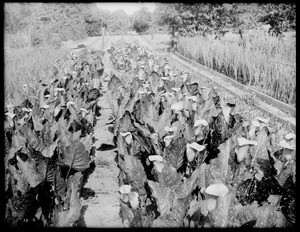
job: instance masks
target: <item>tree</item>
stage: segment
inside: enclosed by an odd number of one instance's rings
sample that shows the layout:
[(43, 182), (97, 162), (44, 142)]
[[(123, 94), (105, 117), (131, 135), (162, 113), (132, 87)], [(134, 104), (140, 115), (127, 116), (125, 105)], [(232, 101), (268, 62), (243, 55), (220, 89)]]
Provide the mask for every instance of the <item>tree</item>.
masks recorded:
[(107, 27), (108, 24), (110, 19), (110, 15), (109, 11), (105, 10), (98, 10), (95, 8), (94, 8), (87, 12), (86, 13), (84, 17), (86, 25), (86, 29), (88, 36), (97, 36), (101, 35), (101, 30), (103, 26)]
[(134, 30), (138, 33), (143, 33), (147, 32), (147, 30), (151, 27), (153, 23), (152, 22), (152, 15), (147, 8), (143, 7), (140, 11), (135, 12), (133, 16), (133, 24), (132, 26)]
[(161, 25), (168, 25), (171, 34), (173, 37), (176, 31), (182, 36), (193, 35), (200, 33), (204, 34), (213, 32), (218, 34), (222, 33), (230, 28), (234, 28), (238, 27), (241, 23), (237, 16), (237, 12), (235, 4), (205, 4), (201, 3), (192, 5), (190, 4), (177, 3), (173, 4), (159, 4), (159, 5), (155, 13), (157, 16), (157, 23)]
[(122, 10), (116, 10), (118, 11), (114, 11), (110, 16), (110, 20), (108, 25), (108, 29), (111, 33), (116, 34), (122, 34), (128, 31), (130, 24), (130, 17)]
[(270, 33), (276, 36), (280, 35), (284, 32), (290, 29), (295, 30), (296, 28), (296, 9), (295, 4), (268, 4), (267, 6), (269, 9), (264, 15), (260, 17), (259, 21), (270, 25), (269, 33)]
[(92, 8), (92, 4), (77, 4), (55, 3), (7, 3), (5, 6), (5, 25), (4, 29), (6, 34), (13, 34), (19, 32), (26, 34), (30, 39), (32, 45), (37, 46), (45, 44), (50, 45), (56, 45), (65, 40), (72, 39), (76, 40), (85, 38), (87, 35), (85, 24), (84, 15)]

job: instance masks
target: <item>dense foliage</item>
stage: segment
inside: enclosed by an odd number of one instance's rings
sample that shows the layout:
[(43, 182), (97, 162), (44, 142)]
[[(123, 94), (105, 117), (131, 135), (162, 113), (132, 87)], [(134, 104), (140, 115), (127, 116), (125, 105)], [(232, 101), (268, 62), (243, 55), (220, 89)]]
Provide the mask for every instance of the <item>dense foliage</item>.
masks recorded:
[(106, 26), (111, 34), (118, 34), (125, 33), (129, 28), (129, 22), (130, 18), (123, 10), (111, 13), (108, 11), (98, 9), (94, 4), (48, 3), (5, 3), (5, 18), (4, 27), (5, 35), (8, 46), (15, 47), (54, 45), (60, 45), (62, 41), (65, 41), (70, 39), (75, 40), (85, 39), (88, 36), (99, 36), (102, 32), (102, 26)]
[(146, 8), (142, 8), (141, 10), (136, 12), (132, 17), (133, 17), (133, 23), (132, 27), (136, 32), (140, 34), (140, 33), (144, 33), (148, 31), (148, 29), (152, 26), (153, 22), (152, 21), (152, 17), (151, 12), (149, 12)]
[(202, 3), (193, 4), (177, 3), (167, 3), (165, 4), (159, 4), (155, 13), (157, 19), (157, 23), (163, 25), (168, 25), (172, 36), (176, 32), (183, 36), (188, 35), (200, 34), (204, 35), (212, 33), (217, 34), (223, 34), (228, 31), (238, 32), (240, 30), (244, 30), (254, 28), (261, 22), (271, 25), (271, 31), (283, 32), (288, 29), (295, 29), (296, 22), (295, 5), (289, 4), (260, 4), (256, 3), (246, 4), (234, 3), (230, 4), (226, 3), (222, 4)]
[(217, 93), (215, 89), (202, 87), (198, 78), (192, 79), (187, 72), (178, 73), (169, 65), (168, 60), (152, 53), (147, 49), (134, 43), (126, 44), (120, 42), (109, 50), (114, 71), (108, 84), (107, 98), (114, 113), (114, 134), (118, 148), (118, 163), (121, 171), (119, 177), (121, 197), (120, 201), (123, 220), (131, 227), (283, 227), (295, 225), (295, 134), (287, 134), (280, 144), (282, 149), (271, 153), (272, 142), (267, 119), (257, 117), (250, 122), (237, 113), (232, 113), (235, 105), (225, 101)]
[[(118, 149), (117, 160), (120, 171), (119, 180), (121, 196), (120, 202), (122, 219), (131, 227), (238, 227), (242, 226), (267, 227), (286, 227), (295, 225), (295, 191), (296, 181), (295, 134), (288, 133), (280, 144), (281, 150), (271, 152), (273, 146), (267, 119), (258, 117), (250, 121), (233, 112), (235, 105), (225, 101), (214, 88), (203, 88), (198, 78), (193, 78), (186, 72), (176, 72), (166, 58), (160, 57), (135, 43), (118, 42), (108, 50), (112, 68), (106, 94), (114, 115), (114, 123), (113, 132)], [(21, 105), (5, 104), (5, 190), (6, 210), (5, 221), (11, 226), (36, 225), (58, 227), (67, 227), (75, 225), (81, 214), (80, 191), (88, 174), (93, 170), (93, 128), (96, 122), (97, 102), (101, 94), (99, 90), (105, 67), (102, 62), (103, 53), (85, 50), (80, 56), (72, 55), (62, 62), (56, 63), (53, 69), (53, 77), (49, 82), (41, 81), (39, 90), (35, 93), (28, 85), (23, 86), (27, 97)]]
[(11, 226), (24, 226), (31, 225), (45, 227), (68, 227), (73, 225), (79, 218), (81, 214), (80, 192), (88, 173), (93, 167), (92, 157), (94, 152), (93, 143), (93, 136), (98, 110), (97, 103), (100, 96), (100, 81), (104, 74), (102, 61), (103, 53), (85, 50), (79, 57), (73, 54), (66, 59), (56, 62), (52, 70), (52, 77), (49, 82), (40, 80), (38, 92), (25, 83), (23, 87), (26, 97), (20, 105), (5, 103), (5, 155), (4, 159), (5, 169), (5, 201), (6, 205), (5, 218), (5, 223)]

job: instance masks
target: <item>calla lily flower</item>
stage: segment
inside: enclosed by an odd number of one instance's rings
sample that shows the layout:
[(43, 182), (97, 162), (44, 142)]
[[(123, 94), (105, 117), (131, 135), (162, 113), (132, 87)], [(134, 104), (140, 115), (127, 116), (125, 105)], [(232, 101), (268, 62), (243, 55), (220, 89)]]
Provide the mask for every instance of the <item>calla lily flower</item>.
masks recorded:
[(9, 110), (9, 108), (13, 108), (15, 106), (12, 104), (7, 104), (6, 106)]
[(242, 123), (242, 127), (248, 127), (250, 125), (250, 121), (245, 121)]
[(171, 142), (174, 137), (174, 135), (169, 135), (164, 137), (164, 141), (167, 148), (169, 146)]
[(176, 131), (177, 129), (177, 127), (175, 127), (165, 126), (164, 130), (167, 132), (171, 132), (171, 133)]
[(8, 112), (4, 114), (9, 117), (11, 119), (13, 119), (16, 115), (16, 114)]
[(156, 161), (153, 162), (154, 167), (157, 172), (162, 173), (162, 168), (163, 170), (164, 164), (163, 163)]
[(145, 88), (149, 88), (150, 87), (149, 83), (145, 83), (141, 85)]
[(131, 186), (129, 185), (122, 185), (120, 188), (120, 192), (122, 195), (122, 199), (124, 202), (128, 202), (128, 200), (130, 204), (133, 209), (137, 209), (139, 204), (138, 195), (139, 197), (138, 193), (134, 192), (131, 192)]
[(198, 135), (199, 135), (202, 130), (202, 126), (208, 126), (208, 122), (206, 120), (202, 119), (199, 119), (194, 122), (194, 127), (196, 127), (195, 132), (196, 137)]
[(208, 126), (208, 122), (204, 119), (199, 119), (194, 122), (194, 127), (197, 127), (201, 125), (206, 126)]
[(60, 107), (56, 107), (54, 110), (54, 117), (56, 117), (59, 113), (61, 109)]
[(239, 146), (250, 145), (256, 145), (257, 146), (258, 145), (257, 141), (251, 141), (242, 137), (241, 138), (237, 138), (238, 144)]
[(207, 197), (206, 200), (206, 205), (207, 209), (210, 213), (212, 211), (216, 208), (217, 202), (217, 198), (215, 197)]
[(205, 192), (210, 195), (219, 197), (220, 196), (225, 196), (229, 191), (228, 187), (225, 185), (221, 183), (215, 183), (217, 184), (213, 184), (209, 186), (205, 189)]
[(182, 73), (181, 77), (183, 81), (184, 82), (185, 82), (188, 76), (188, 73), (187, 72), (183, 72), (183, 75)]
[(187, 143), (186, 148), (187, 148), (186, 152), (188, 161), (191, 162), (193, 161), (197, 153), (198, 152), (199, 152), (205, 149), (205, 146), (203, 145), (201, 145), (195, 142), (191, 143)]
[(175, 92), (178, 92), (182, 89), (180, 88), (175, 88), (175, 87), (171, 89)]
[(228, 122), (229, 124), (229, 118), (230, 114), (235, 106), (235, 104), (230, 104), (226, 103), (228, 104), (222, 104), (222, 111), (224, 118), (227, 124)]
[(126, 132), (124, 133), (120, 132), (120, 135), (123, 137), (125, 137), (125, 141), (128, 145), (131, 144), (132, 140), (132, 136), (131, 132)]
[(281, 140), (283, 141), (280, 141), (280, 146), (286, 149), (293, 150), (297, 149), (295, 148), (295, 144), (292, 144), (292, 145), (285, 141), (286, 140)]
[(256, 119), (260, 122), (267, 124), (269, 120), (270, 119), (267, 119), (260, 117), (259, 118), (258, 116), (254, 118)]
[(296, 135), (293, 133), (287, 133), (289, 134), (285, 135), (285, 139), (287, 140), (291, 140), (296, 138)]
[(24, 107), (23, 106), (22, 111), (30, 113), (28, 112), (32, 112), (32, 109), (29, 109)]
[(68, 101), (67, 103), (67, 107), (68, 109), (70, 105), (77, 105), (72, 101)]
[(151, 161), (156, 161), (163, 162), (163, 157), (159, 155), (152, 155), (148, 156), (148, 159)]
[(242, 162), (242, 161), (246, 156), (251, 145), (257, 146), (258, 145), (257, 141), (251, 141), (242, 137), (237, 139), (238, 145), (238, 147), (236, 147), (235, 152), (237, 156), (237, 161), (238, 163)]
[(132, 208), (136, 210), (138, 208), (139, 202), (138, 197), (139, 197), (138, 193), (134, 192), (131, 192), (127, 194), (128, 198), (129, 198), (129, 202)]
[(55, 88), (55, 91), (60, 92), (64, 92), (66, 90), (63, 88)]
[(213, 184), (207, 187), (206, 189), (202, 188), (201, 188), (200, 192), (204, 194), (206, 203), (206, 207), (209, 212), (213, 211), (216, 208), (217, 204), (217, 200), (219, 196), (223, 196), (227, 194), (229, 191), (227, 187), (223, 184), (219, 183), (221, 184)]
[(122, 194), (126, 194), (130, 193), (131, 189), (131, 186), (129, 185), (122, 185), (120, 188), (121, 195)]
[(257, 119), (253, 119), (251, 122), (251, 126), (249, 132), (249, 136), (251, 137), (255, 135), (256, 129), (260, 127), (260, 124), (258, 120)]
[(46, 109), (50, 107), (49, 105), (45, 104), (46, 105), (42, 105), (41, 108)]
[(83, 119), (88, 112), (86, 109), (82, 108), (80, 108), (80, 109)]
[(161, 96), (164, 96), (167, 100), (170, 105), (172, 105), (172, 104), (174, 101), (176, 97), (175, 97), (174, 93), (168, 92), (161, 94)]
[(184, 105), (183, 101), (180, 101), (171, 105), (171, 109), (175, 111), (175, 112), (182, 111), (184, 109)]
[(170, 80), (170, 77), (165, 76), (164, 78), (164, 76), (160, 78), (165, 81)]

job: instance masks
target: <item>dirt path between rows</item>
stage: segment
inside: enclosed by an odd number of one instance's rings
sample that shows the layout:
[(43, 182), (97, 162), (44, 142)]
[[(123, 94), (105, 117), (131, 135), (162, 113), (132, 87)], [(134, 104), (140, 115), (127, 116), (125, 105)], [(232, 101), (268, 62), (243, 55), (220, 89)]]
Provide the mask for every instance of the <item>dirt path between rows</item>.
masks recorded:
[[(120, 210), (119, 199), (120, 197), (118, 181), (119, 169), (115, 161), (116, 151), (113, 141), (113, 135), (108, 129), (113, 125), (107, 123), (111, 122), (112, 112), (106, 98), (106, 93), (99, 100), (98, 104), (101, 108), (100, 113), (102, 114), (97, 119), (97, 123), (94, 129), (95, 129), (94, 135), (96, 140), (94, 144), (96, 149), (94, 159), (95, 165), (95, 169), (89, 176), (87, 182), (83, 187), (84, 197), (81, 197), (82, 211), (82, 216), (78, 226), (87, 227), (126, 227), (122, 224), (122, 220), (119, 214)], [(105, 93), (107, 82), (104, 81), (102, 91)]]
[[(109, 75), (106, 75), (106, 78), (102, 84), (101, 92), (103, 93), (98, 103), (101, 108), (100, 112), (101, 114), (97, 119), (97, 123), (95, 127), (94, 135), (96, 140), (93, 145), (96, 149), (94, 157), (95, 168), (91, 174), (89, 175), (86, 183), (83, 187), (81, 199), (82, 209), (82, 214), (80, 219), (77, 223), (77, 226), (81, 227), (96, 228), (120, 228), (128, 227), (128, 225), (122, 223), (122, 219), (120, 216), (120, 205), (119, 200), (121, 196), (119, 191), (118, 176), (120, 171), (115, 160), (117, 153), (117, 149), (113, 141), (113, 135), (110, 131), (109, 128), (113, 126), (110, 122), (112, 121), (113, 115), (110, 107), (106, 98), (107, 84), (109, 80)], [(100, 37), (97, 42), (95, 39), (91, 44), (87, 41), (86, 46), (92, 49), (101, 49)], [(138, 40), (142, 46), (150, 46), (141, 36), (134, 36), (129, 40)], [(107, 59), (106, 55), (104, 60), (105, 72), (109, 73), (111, 68)], [(81, 49), (76, 50), (72, 50), (78, 53)]]

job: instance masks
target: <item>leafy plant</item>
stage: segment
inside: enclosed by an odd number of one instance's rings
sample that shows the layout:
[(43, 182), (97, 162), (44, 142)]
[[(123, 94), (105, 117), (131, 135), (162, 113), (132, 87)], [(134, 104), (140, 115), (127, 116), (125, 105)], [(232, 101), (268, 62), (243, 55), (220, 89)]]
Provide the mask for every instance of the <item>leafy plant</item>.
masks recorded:
[(63, 78), (58, 76), (54, 73), (48, 83), (44, 81), (37, 83), (39, 91), (28, 95), (29, 86), (25, 85), (24, 89), (26, 97), (21, 105), (6, 103), (5, 110), (6, 117), (5, 122), (5, 131), (6, 149), (5, 158), (6, 180), (5, 184), (6, 198), (6, 209), (5, 222), (11, 226), (22, 226), (34, 223), (46, 227), (68, 227), (73, 225), (79, 218), (81, 214), (81, 206), (79, 196), (83, 180), (83, 173), (90, 167), (92, 146), (93, 128), (96, 124), (95, 115), (96, 105), (100, 95), (95, 89), (91, 79), (101, 79), (103, 75), (98, 75), (92, 78), (84, 75), (84, 68), (79, 68), (88, 58), (92, 58), (89, 66), (91, 70), (98, 70), (99, 62), (102, 58), (102, 52), (85, 51), (77, 57), (68, 55), (67, 59), (56, 63), (57, 67), (65, 70)]
[[(131, 203), (124, 195), (120, 201), (123, 220), (128, 222), (130, 227), (180, 227), (184, 226), (211, 227), (238, 227), (248, 225), (258, 227), (279, 227), (290, 226), (285, 217), (293, 224), (294, 210), (290, 213), (279, 207), (279, 198), (283, 199), (282, 204), (290, 204), (293, 210), (292, 192), (283, 193), (279, 175), (283, 170), (274, 154), (270, 152), (271, 142), (270, 132), (266, 124), (267, 120), (259, 117), (247, 123), (241, 114), (232, 114), (235, 104), (228, 103), (213, 89), (201, 88), (201, 83), (194, 82), (183, 74), (174, 71), (166, 60), (159, 57), (153, 59), (150, 51), (133, 43), (119, 43), (109, 52), (115, 69), (108, 84), (107, 95), (116, 118), (114, 129), (118, 147), (118, 164), (121, 170), (119, 177), (121, 188), (128, 186), (135, 194), (133, 199), (138, 199), (139, 204)], [(119, 67), (121, 58), (124, 64), (127, 58), (132, 63), (126, 67), (126, 76), (119, 71), (125, 68)], [(138, 51), (138, 55), (133, 56), (132, 50)]]

